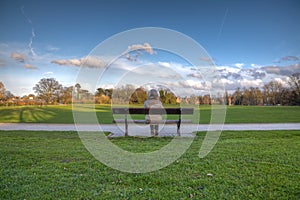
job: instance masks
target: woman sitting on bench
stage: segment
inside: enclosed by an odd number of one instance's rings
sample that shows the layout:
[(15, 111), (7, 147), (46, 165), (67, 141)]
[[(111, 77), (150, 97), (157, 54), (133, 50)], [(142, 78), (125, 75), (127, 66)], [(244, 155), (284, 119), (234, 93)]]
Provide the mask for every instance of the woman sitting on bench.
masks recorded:
[[(148, 109), (155, 108), (163, 108), (163, 106), (160, 100), (159, 101), (159, 96), (157, 90), (153, 89), (151, 89), (148, 94), (148, 98), (144, 103), (144, 108), (150, 108)], [(159, 126), (158, 123), (162, 120), (162, 116), (160, 115), (154, 115), (148, 114), (150, 115), (146, 115), (146, 122), (149, 123), (150, 123), (151, 135), (152, 136), (158, 136), (158, 130)]]

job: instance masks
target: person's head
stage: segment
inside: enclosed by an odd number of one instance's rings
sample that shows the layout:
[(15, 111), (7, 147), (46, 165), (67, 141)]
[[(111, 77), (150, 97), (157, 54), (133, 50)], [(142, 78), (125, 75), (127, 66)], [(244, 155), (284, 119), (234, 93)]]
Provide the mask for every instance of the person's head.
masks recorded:
[(148, 94), (148, 99), (158, 99), (159, 97), (157, 90), (153, 89), (151, 89)]

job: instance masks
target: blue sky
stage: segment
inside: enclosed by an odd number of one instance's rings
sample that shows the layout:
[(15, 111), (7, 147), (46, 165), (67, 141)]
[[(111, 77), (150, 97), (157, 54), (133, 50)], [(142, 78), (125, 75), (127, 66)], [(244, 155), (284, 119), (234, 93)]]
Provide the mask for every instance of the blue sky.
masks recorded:
[[(60, 62), (71, 60), (78, 61), (86, 56), (100, 43), (113, 35), (133, 28), (150, 27), (161, 27), (178, 31), (192, 38), (204, 48), (213, 60), (222, 76), (222, 80), (228, 89), (232, 90), (237, 87), (262, 86), (266, 81), (277, 80), (285, 84), (289, 75), (294, 72), (299, 72), (300, 46), (300, 2), (296, 0), (252, 1), (219, 1), (215, 0), (159, 1), (122, 0), (90, 1), (25, 1), (5, 0), (0, 2), (0, 79), (8, 90), (17, 95), (33, 93), (32, 87), (43, 77), (53, 77), (66, 86), (74, 85), (80, 67), (72, 62)], [(180, 70), (184, 63), (172, 56), (154, 49), (155, 53), (152, 59), (150, 54), (145, 51), (140, 59), (145, 63), (147, 59), (149, 63), (163, 63), (167, 66), (174, 65)], [(187, 78), (192, 77), (190, 72), (186, 72), (186, 81), (195, 87), (195, 80)], [(107, 81), (113, 75), (107, 74)], [(128, 60), (122, 63), (129, 66)], [(113, 84), (108, 82), (107, 86)]]

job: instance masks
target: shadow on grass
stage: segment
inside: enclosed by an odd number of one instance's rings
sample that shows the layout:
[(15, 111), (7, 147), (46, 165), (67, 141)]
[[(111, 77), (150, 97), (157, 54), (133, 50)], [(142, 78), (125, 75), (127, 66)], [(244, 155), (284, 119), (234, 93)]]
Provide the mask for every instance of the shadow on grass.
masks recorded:
[(46, 109), (34, 107), (23, 107), (20, 109), (19, 116), (19, 122), (23, 123), (28, 122), (47, 122), (52, 119), (58, 114), (54, 112)]

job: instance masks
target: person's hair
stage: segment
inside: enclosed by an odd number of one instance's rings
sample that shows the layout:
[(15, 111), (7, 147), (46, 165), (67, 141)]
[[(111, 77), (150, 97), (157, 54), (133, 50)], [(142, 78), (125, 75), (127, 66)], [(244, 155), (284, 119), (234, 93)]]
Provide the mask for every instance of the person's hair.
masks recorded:
[(158, 94), (157, 90), (153, 89), (151, 89), (148, 94), (148, 99), (158, 99), (159, 98), (159, 94)]

